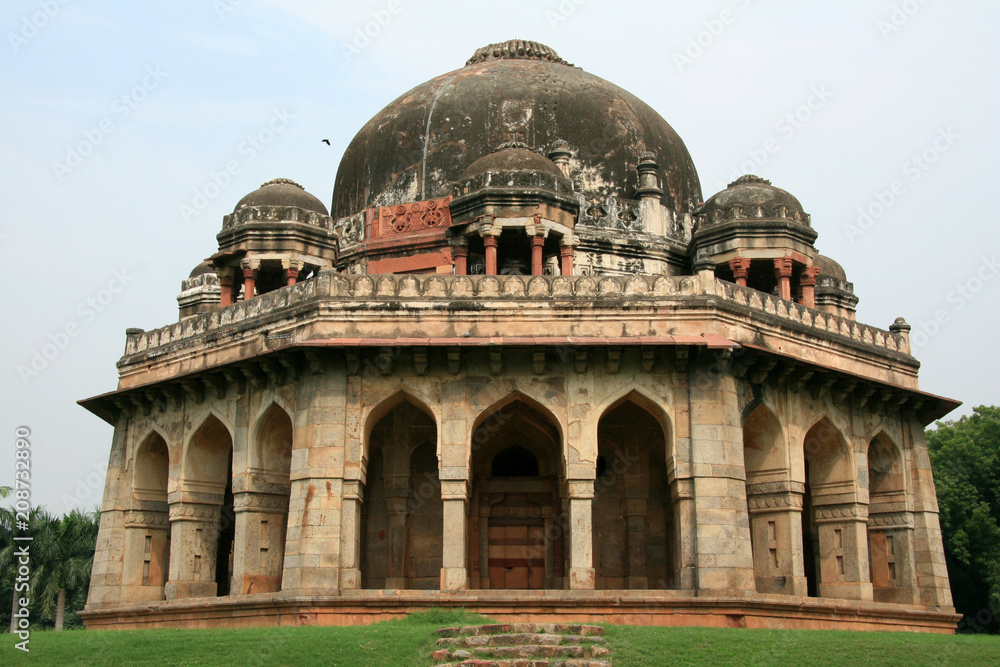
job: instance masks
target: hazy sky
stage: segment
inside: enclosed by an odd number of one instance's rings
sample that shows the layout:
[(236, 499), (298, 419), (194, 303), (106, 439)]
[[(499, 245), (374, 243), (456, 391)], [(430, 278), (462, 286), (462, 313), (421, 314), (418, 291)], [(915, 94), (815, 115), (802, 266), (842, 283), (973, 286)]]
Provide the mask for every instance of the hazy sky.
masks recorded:
[[(988, 2), (774, 1), (656, 2), (541, 0), (526, 2), (335, 2), (224, 0), (145, 2), (6, 0), (0, 18), (0, 185), (5, 212), (0, 219), (0, 258), (9, 281), (5, 294), (0, 422), (0, 484), (12, 484), (15, 427), (26, 424), (31, 430), (34, 501), (56, 512), (99, 503), (113, 429), (74, 402), (113, 389), (126, 327), (155, 328), (176, 321), (180, 280), (216, 248), (215, 235), (239, 198), (273, 177), (290, 177), (329, 204), (339, 158), (356, 131), (381, 108), (413, 86), (461, 66), (477, 47), (516, 37), (544, 42), (567, 60), (634, 93), (660, 112), (683, 138), (700, 173), (705, 199), (744, 171), (756, 173), (799, 197), (819, 234), (818, 249), (842, 263), (859, 296), (858, 320), (885, 328), (900, 314), (913, 325), (923, 389), (964, 401), (954, 419), (979, 404), (998, 404), (997, 306), (1000, 295), (1000, 225), (995, 219), (1000, 170), (1000, 131), (997, 124), (1000, 5)], [(239, 173), (223, 174), (232, 162)]]

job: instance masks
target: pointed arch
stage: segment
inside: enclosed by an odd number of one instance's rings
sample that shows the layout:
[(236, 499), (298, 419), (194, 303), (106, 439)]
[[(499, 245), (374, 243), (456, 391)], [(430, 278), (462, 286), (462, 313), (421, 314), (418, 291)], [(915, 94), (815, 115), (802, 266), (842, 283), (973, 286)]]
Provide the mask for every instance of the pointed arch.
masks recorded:
[[(565, 475), (563, 429), (559, 420), (546, 406), (523, 392), (515, 390), (495, 401), (474, 419), (470, 447), (471, 492), (468, 530), (469, 540), (470, 586), (474, 588), (509, 589), (561, 588), (566, 573), (564, 531), (553, 528), (564, 524), (562, 490)], [(522, 456), (509, 456), (515, 446), (525, 450)], [(520, 461), (520, 469), (510, 469), (504, 462), (515, 464)], [(504, 474), (494, 475), (495, 470)]]
[(431, 408), (407, 387), (401, 387), (369, 411), (364, 423), (363, 460), (368, 461), (361, 480), (364, 486), (360, 516), (362, 543), (360, 547), (361, 585), (365, 588), (438, 588), (440, 579), (443, 513), (439, 478), (437, 418)]
[(133, 475), (132, 496), (137, 499), (146, 501), (166, 503), (168, 490), (169, 476), (169, 447), (163, 435), (158, 430), (153, 429), (141, 440), (135, 451)]
[(663, 589), (671, 587), (675, 568), (674, 546), (676, 542), (673, 512), (668, 484), (669, 422), (659, 404), (632, 388), (609, 404), (601, 415), (597, 425), (598, 454), (593, 509), (593, 549), (596, 587), (600, 589)]
[(803, 438), (803, 449), (804, 459), (809, 470), (806, 482), (814, 487), (826, 485), (853, 483), (854, 477), (853, 452), (841, 430), (837, 428), (829, 417), (825, 416), (814, 423)]
[(227, 477), (231, 477), (231, 462), (233, 443), (231, 432), (213, 410), (203, 420), (199, 426), (193, 431), (186, 444), (182, 472), (185, 484), (206, 487), (205, 491), (221, 493), (225, 486)]
[(766, 402), (761, 402), (748, 414), (743, 424), (744, 462), (748, 485), (755, 483), (767, 481), (769, 477), (785, 479), (787, 475), (788, 457), (784, 430), (776, 414)]
[(906, 487), (905, 476), (905, 469), (902, 451), (897, 444), (884, 430), (880, 430), (869, 442), (867, 447), (868, 469), (868, 486), (871, 504), (875, 504), (875, 496), (904, 492)]
[(182, 535), (180, 540), (171, 540), (181, 545), (191, 541), (194, 552), (171, 550), (171, 561), (177, 560), (174, 556), (182, 556), (185, 561), (183, 578), (206, 583), (214, 581), (214, 594), (221, 596), (228, 595), (232, 586), (236, 532), (236, 522), (233, 492), (233, 440), (231, 432), (216, 413), (210, 410), (198, 428), (193, 431), (185, 446), (182, 468), (182, 491), (197, 498), (200, 505), (214, 506), (218, 514), (204, 523), (185, 522), (184, 530), (195, 533)]
[(278, 476), (277, 483), (287, 485), (290, 472), (293, 443), (293, 424), (288, 412), (275, 401), (272, 401), (260, 412), (252, 431), (251, 443), (253, 444), (249, 468), (252, 472)]

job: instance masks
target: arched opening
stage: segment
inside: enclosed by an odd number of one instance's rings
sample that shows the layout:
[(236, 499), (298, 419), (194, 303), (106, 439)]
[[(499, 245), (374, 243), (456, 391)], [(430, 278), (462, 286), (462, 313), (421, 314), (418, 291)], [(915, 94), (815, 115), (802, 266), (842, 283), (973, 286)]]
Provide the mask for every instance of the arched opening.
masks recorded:
[(552, 418), (520, 396), (484, 414), (473, 431), (472, 490), (469, 525), (470, 579), (472, 587), (495, 589), (562, 589), (566, 570), (564, 545), (566, 528), (561, 487), (562, 474), (560, 433)]
[(292, 422), (288, 414), (276, 404), (271, 404), (261, 417), (254, 432), (253, 448), (244, 502), (240, 502), (241, 511), (238, 520), (244, 540), (236, 545), (240, 570), (240, 592), (246, 594), (280, 591), (286, 538), (293, 434)]
[[(229, 595), (233, 569), (233, 548), (236, 530), (232, 481), (233, 442), (228, 430), (216, 416), (210, 415), (190, 439), (183, 469), (185, 490), (199, 499), (199, 503), (192, 503), (206, 508), (193, 511), (196, 516), (201, 515), (201, 521), (185, 521), (186, 528), (193, 531), (190, 550), (185, 550), (185, 557), (192, 560), (187, 564), (193, 581), (214, 583), (214, 594), (220, 596)], [(202, 592), (212, 591), (207, 586)]]
[(906, 507), (904, 467), (901, 452), (890, 438), (882, 431), (870, 441), (868, 449), (868, 469), (869, 515), (867, 524), (870, 572), (874, 599), (878, 601), (908, 603), (913, 601), (912, 596), (908, 553), (910, 532), (905, 522), (898, 520), (901, 509)]
[(801, 594), (801, 573), (797, 571), (795, 554), (798, 550), (799, 531), (796, 496), (791, 489), (783, 430), (776, 416), (766, 405), (760, 404), (746, 417), (743, 428), (744, 461), (746, 480), (746, 492), (756, 586), (759, 593)]
[(153, 432), (146, 437), (135, 451), (132, 497), (132, 508), (140, 512), (128, 525), (126, 532), (126, 570), (133, 586), (144, 586), (144, 590), (125, 593), (127, 601), (159, 600), (164, 598), (164, 587), (169, 574), (170, 532), (167, 500), (169, 469), (169, 451), (166, 441), (159, 433)]
[(442, 505), (436, 452), (437, 432), (433, 417), (402, 394), (374, 412), (374, 422), (367, 434), (368, 463), (361, 515), (361, 587), (372, 589), (438, 589), (442, 557)]
[(648, 411), (629, 399), (605, 412), (598, 425), (598, 454), (593, 507), (593, 546), (596, 589), (666, 589), (672, 587), (675, 567), (673, 513), (667, 479), (666, 435), (662, 426)]
[(808, 431), (803, 441), (805, 477), (802, 525), (804, 570), (808, 596), (843, 597), (836, 593), (841, 584), (857, 582), (858, 560), (856, 532), (850, 521), (843, 520), (845, 512), (850, 514), (856, 500), (850, 452), (842, 433), (825, 417)]

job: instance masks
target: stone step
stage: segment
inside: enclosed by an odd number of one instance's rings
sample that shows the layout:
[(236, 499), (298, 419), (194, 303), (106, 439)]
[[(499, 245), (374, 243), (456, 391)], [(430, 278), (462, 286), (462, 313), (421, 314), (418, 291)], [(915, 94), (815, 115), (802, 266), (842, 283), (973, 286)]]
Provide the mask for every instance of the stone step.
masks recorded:
[(471, 659), (458, 662), (444, 663), (437, 667), (612, 667), (611, 661), (583, 659), (555, 660), (557, 661), (524, 659), (506, 660), (493, 660)]
[(535, 645), (474, 647), (469, 649), (453, 651), (446, 649), (440, 649), (433, 652), (431, 657), (436, 661), (459, 659), (492, 659), (567, 658), (607, 658), (610, 652), (607, 648), (600, 646), (569, 646)]
[(437, 630), (439, 637), (453, 637), (471, 635), (520, 634), (530, 633), (535, 634), (554, 634), (588, 636), (603, 636), (605, 628), (595, 625), (549, 623), (543, 624), (515, 623), (507, 624), (492, 624), (477, 626), (449, 627)]
[(611, 667), (610, 652), (606, 645), (603, 627), (593, 625), (548, 623), (544, 624), (509, 623), (443, 628), (438, 630), (437, 649), (430, 656), (439, 667)]
[(466, 635), (455, 637), (442, 637), (437, 640), (437, 646), (444, 647), (505, 646), (526, 644), (557, 645), (579, 645), (584, 642), (602, 644), (606, 642), (604, 637), (592, 636), (549, 634), (517, 633), (519, 634), (471, 635)]

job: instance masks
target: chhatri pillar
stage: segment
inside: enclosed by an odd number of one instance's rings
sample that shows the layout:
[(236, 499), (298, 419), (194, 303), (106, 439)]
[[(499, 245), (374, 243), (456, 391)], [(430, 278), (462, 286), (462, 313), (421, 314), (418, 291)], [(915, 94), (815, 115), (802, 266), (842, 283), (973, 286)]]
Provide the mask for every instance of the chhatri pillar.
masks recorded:
[(775, 276), (778, 282), (778, 297), (785, 300), (791, 300), (791, 284), (790, 280), (792, 273), (792, 260), (789, 258), (778, 258), (773, 260), (775, 269)]

